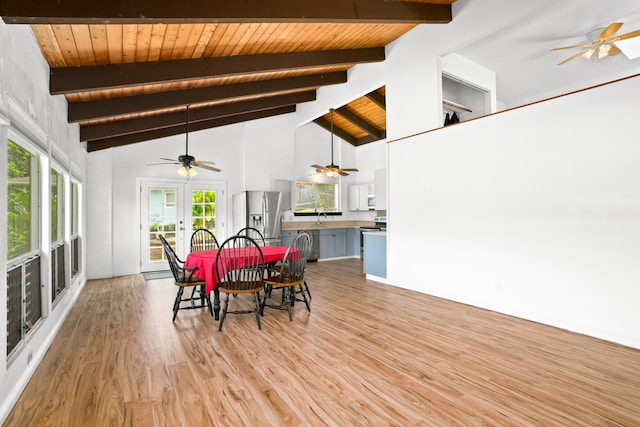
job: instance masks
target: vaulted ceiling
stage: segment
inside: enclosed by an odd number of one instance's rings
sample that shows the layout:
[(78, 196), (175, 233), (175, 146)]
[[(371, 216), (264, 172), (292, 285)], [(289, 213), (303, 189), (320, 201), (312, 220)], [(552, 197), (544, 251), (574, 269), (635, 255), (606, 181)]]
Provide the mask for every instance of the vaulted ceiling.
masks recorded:
[[(88, 152), (184, 133), (189, 105), (189, 130), (199, 130), (293, 112), (299, 103), (314, 101), (318, 88), (347, 82), (347, 69), (361, 63), (385, 61), (385, 46), (419, 24), (446, 24), (452, 20), (451, 5), (456, 0), (234, 0), (186, 0), (179, 2), (160, 2), (153, 0), (90, 2), (83, 0), (1, 0), (0, 15), (7, 24), (30, 24), (50, 71), (50, 93), (64, 95), (68, 101), (68, 122), (79, 124), (81, 140), (86, 141)], [(336, 107), (333, 126), (336, 134), (354, 145), (362, 145), (386, 137), (385, 88), (380, 88), (346, 105)], [(327, 116), (315, 120), (320, 126), (330, 128)]]

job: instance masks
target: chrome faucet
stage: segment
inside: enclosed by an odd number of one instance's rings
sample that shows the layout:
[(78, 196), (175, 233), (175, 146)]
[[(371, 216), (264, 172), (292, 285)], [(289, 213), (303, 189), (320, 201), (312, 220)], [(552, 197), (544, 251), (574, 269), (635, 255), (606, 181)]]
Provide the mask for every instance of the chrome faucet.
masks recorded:
[(317, 212), (317, 225), (318, 229), (320, 226), (320, 215), (324, 215), (325, 220), (326, 222), (327, 218), (326, 212)]

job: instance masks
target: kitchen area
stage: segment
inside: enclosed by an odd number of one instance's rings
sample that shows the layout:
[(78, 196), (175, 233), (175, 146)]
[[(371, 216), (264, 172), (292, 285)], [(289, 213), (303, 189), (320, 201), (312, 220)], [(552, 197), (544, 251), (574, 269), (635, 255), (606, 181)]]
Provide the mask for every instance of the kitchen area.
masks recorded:
[(282, 245), (289, 245), (299, 232), (311, 232), (313, 239), (313, 248), (309, 261), (325, 261), (342, 258), (360, 258), (363, 262), (363, 273), (373, 279), (386, 279), (387, 254), (386, 249), (387, 216), (386, 205), (386, 169), (375, 170), (375, 182), (363, 184), (353, 184), (346, 187), (347, 197), (346, 209), (339, 213), (314, 212), (296, 215), (295, 184), (289, 181), (280, 181), (275, 187), (283, 192), (284, 217), (282, 224)]

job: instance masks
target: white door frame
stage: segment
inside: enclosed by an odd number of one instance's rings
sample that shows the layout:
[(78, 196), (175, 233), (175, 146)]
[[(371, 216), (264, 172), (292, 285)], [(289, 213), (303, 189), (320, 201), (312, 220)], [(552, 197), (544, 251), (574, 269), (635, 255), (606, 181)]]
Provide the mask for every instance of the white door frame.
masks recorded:
[(177, 224), (176, 235), (177, 256), (184, 260), (189, 250), (189, 244), (188, 239), (191, 234), (190, 228), (191, 224), (191, 190), (214, 190), (220, 195), (216, 199), (216, 234), (222, 237), (226, 236), (227, 212), (226, 181), (194, 180), (137, 177), (136, 182), (137, 187), (136, 200), (137, 215), (139, 219), (139, 226), (136, 230), (138, 235), (136, 240), (139, 246), (138, 255), (138, 264), (140, 272), (168, 269), (168, 265), (164, 263), (145, 264), (143, 260), (146, 255), (147, 246), (143, 244), (143, 238), (147, 234), (142, 232), (147, 222), (148, 218), (143, 218), (143, 214), (148, 211), (147, 199), (142, 189), (157, 188), (177, 188), (177, 222), (182, 221), (183, 230), (179, 230), (181, 224)]

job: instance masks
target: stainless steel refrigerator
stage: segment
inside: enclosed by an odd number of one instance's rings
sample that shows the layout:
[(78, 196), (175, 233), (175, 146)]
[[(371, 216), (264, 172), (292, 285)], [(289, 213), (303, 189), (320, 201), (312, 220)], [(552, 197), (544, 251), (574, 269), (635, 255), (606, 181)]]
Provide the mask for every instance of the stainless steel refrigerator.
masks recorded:
[(234, 234), (244, 227), (253, 227), (259, 230), (263, 234), (266, 246), (276, 246), (281, 245), (282, 239), (282, 193), (271, 191), (247, 191), (233, 195), (233, 232)]

